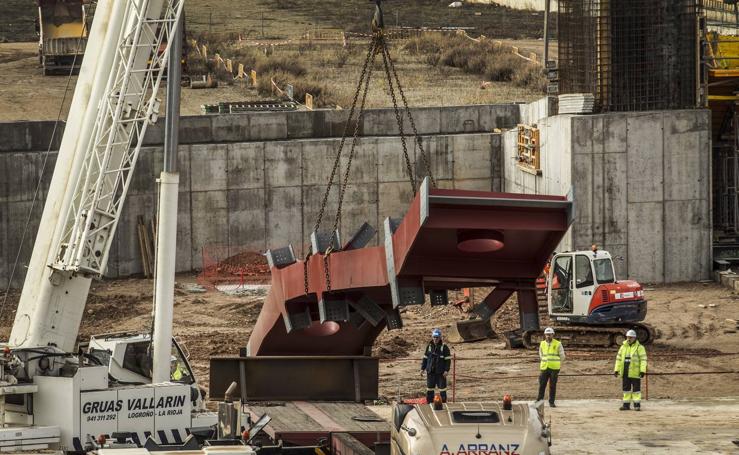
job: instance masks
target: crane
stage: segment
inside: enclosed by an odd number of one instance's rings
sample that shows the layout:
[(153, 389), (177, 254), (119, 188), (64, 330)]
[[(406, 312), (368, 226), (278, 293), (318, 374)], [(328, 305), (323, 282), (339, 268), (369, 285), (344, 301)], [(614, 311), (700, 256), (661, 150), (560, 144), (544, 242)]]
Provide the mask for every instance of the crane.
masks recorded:
[[(91, 447), (94, 439), (115, 433), (127, 435), (138, 445), (152, 435), (160, 443), (179, 442), (196, 428), (215, 425), (216, 415), (204, 412), (203, 397), (182, 348), (172, 340), (172, 314), (178, 178), (175, 163), (179, 83), (169, 83), (168, 103), (177, 108), (167, 115), (166, 160), (160, 183), (157, 273), (153, 332), (98, 335), (75, 351), (80, 324), (92, 280), (104, 275), (114, 236), (147, 128), (159, 119), (160, 107), (158, 92), (171, 54), (181, 43), (181, 39), (169, 39), (179, 33), (184, 0), (99, 0), (40, 224), (10, 336), (0, 360), (0, 435), (4, 450), (53, 447), (78, 452)], [(180, 372), (177, 382), (170, 375), (170, 363), (177, 362)], [(179, 80), (178, 58), (173, 71), (170, 81)], [(166, 41), (166, 52), (158, 51)]]

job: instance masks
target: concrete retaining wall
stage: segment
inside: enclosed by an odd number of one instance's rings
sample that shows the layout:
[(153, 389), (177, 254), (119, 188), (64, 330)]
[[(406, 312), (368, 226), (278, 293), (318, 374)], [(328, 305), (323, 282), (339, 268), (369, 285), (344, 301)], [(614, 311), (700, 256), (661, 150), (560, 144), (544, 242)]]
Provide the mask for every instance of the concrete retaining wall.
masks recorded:
[(576, 220), (562, 248), (586, 249), (595, 242), (616, 256), (623, 256), (625, 261), (616, 263), (618, 275), (646, 282), (673, 282), (709, 279), (711, 268), (711, 183), (710, 116), (707, 110), (683, 110), (639, 113), (625, 113), (583, 116), (556, 116), (541, 120), (542, 176), (535, 176), (518, 169), (515, 164), (516, 135), (513, 131), (503, 134), (504, 164), (504, 187), (506, 191), (543, 194), (565, 194), (572, 186), (576, 205)]
[[(202, 247), (212, 245), (229, 245), (257, 250), (293, 243), (298, 253), (303, 254), (303, 244), (313, 227), (340, 139), (346, 112), (336, 111), (304, 112), (185, 117), (181, 119), (181, 145), (179, 151), (180, 186), (177, 263), (178, 271), (198, 270), (202, 264)], [(520, 108), (516, 105), (496, 105), (414, 109), (414, 117), (440, 186), (469, 189), (500, 190), (502, 186), (498, 138), (488, 132), (495, 128), (510, 128), (518, 122)], [(403, 215), (412, 194), (406, 175), (394, 115), (391, 110), (370, 110), (363, 122), (349, 185), (343, 205), (342, 236), (348, 236), (366, 220), (379, 229), (383, 217)], [(0, 285), (6, 285), (31, 205), (51, 133), (49, 122), (19, 122), (0, 125), (0, 263)], [(125, 276), (142, 272), (136, 225), (138, 215), (151, 219), (156, 210), (156, 190), (154, 182), (160, 173), (163, 153), (161, 131), (155, 128), (147, 137), (148, 147), (143, 147), (119, 225), (108, 266), (108, 277)], [(53, 151), (49, 156), (39, 196), (31, 215), (31, 224), (23, 243), (20, 265), (12, 284), (21, 285), (33, 244), (56, 156)], [(334, 222), (337, 191), (333, 191), (326, 209), (323, 225), (327, 230)], [(59, 147), (57, 138), (51, 148)]]

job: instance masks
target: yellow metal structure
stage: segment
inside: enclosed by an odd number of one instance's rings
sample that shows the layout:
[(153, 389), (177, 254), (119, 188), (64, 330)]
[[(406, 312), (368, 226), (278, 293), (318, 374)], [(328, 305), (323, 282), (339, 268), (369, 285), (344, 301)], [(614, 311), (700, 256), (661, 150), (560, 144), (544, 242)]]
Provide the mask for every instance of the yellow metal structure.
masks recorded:
[(540, 134), (539, 129), (533, 126), (518, 124), (518, 137), (517, 164), (519, 168), (527, 172), (537, 175), (541, 175), (540, 158)]

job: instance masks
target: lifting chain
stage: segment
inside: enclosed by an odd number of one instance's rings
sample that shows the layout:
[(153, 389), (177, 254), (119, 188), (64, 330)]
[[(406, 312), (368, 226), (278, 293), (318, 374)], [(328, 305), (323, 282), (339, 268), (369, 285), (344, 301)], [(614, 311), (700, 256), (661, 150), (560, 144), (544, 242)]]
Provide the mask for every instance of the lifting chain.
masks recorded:
[[(412, 195), (416, 195), (417, 183), (415, 174), (408, 151), (401, 112), (399, 108), (395, 91), (396, 87), (403, 103), (403, 114), (407, 115), (414, 137), (414, 146), (418, 147), (425, 173), (430, 179), (432, 186), (437, 186), (417, 131), (415, 123), (389, 51), (384, 34), (380, 0), (376, 0), (377, 7), (373, 24), (373, 36), (362, 69), (357, 87), (334, 161), (326, 190), (323, 197), (313, 232), (318, 234), (329, 196), (340, 162), (343, 149), (361, 92), (362, 96), (355, 124), (344, 177), (340, 183), (336, 215), (329, 240), (329, 245), (323, 255), (322, 259), (327, 291), (331, 291), (331, 279), (329, 269), (329, 258), (334, 249), (334, 241), (338, 242), (336, 235), (341, 218), (343, 201), (348, 184), (360, 126), (364, 115), (366, 100), (376, 55), (382, 53), (383, 65), (401, 141), (406, 170), (412, 189)], [(314, 252), (310, 246), (303, 264), (305, 294), (309, 294), (308, 262), (312, 254), (321, 252)]]

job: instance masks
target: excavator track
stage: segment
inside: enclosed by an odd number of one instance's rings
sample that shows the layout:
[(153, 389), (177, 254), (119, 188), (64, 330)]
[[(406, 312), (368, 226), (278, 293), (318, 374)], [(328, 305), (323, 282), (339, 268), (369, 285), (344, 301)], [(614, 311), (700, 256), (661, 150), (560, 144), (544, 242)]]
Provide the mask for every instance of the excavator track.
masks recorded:
[[(639, 343), (646, 345), (651, 343), (655, 338), (655, 329), (647, 324), (635, 323), (626, 323), (603, 326), (591, 326), (569, 325), (553, 327), (557, 338), (569, 347), (583, 347), (594, 348), (599, 347), (606, 348), (620, 345), (625, 339), (625, 332), (630, 329), (636, 330)], [(524, 331), (521, 341), (526, 348), (536, 349), (544, 338), (543, 330)]]

